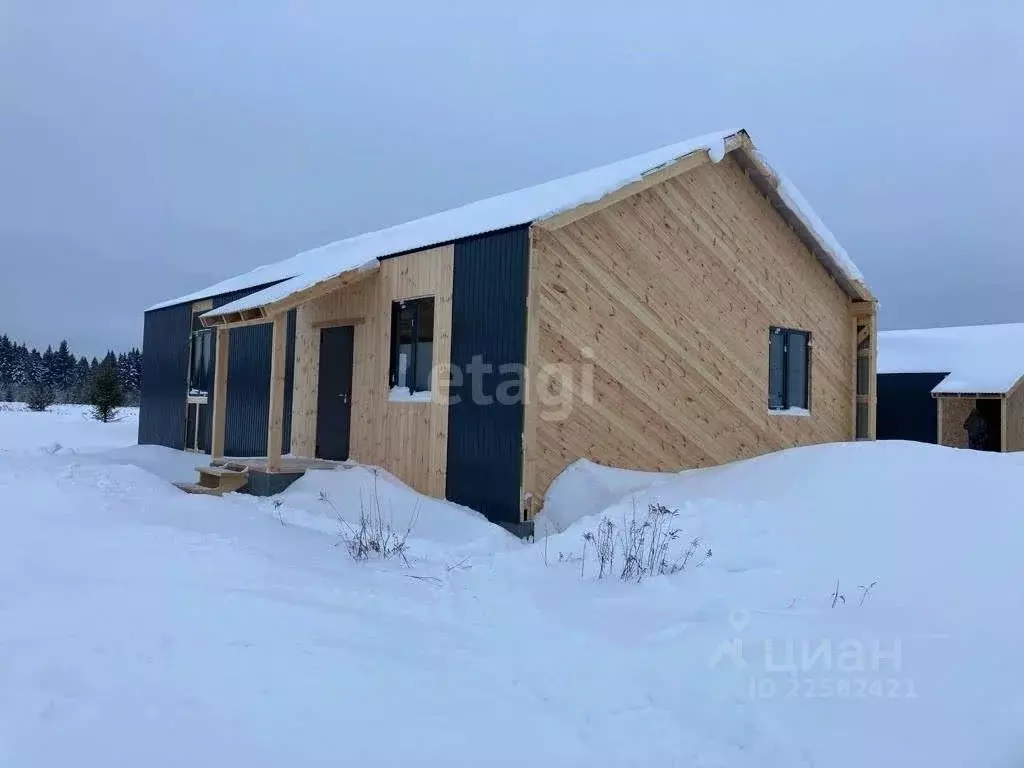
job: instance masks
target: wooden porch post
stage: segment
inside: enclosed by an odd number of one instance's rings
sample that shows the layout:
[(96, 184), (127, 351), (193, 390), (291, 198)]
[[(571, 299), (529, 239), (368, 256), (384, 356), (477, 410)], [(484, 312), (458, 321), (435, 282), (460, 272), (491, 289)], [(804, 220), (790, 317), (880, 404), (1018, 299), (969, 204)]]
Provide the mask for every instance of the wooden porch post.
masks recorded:
[(873, 305), (873, 311), (867, 318), (869, 333), (870, 354), (869, 358), (868, 383), (868, 439), (873, 440), (877, 439), (877, 313), (877, 306)]
[(230, 329), (222, 326), (217, 328), (216, 336), (215, 376), (213, 394), (212, 432), (211, 445), (211, 459), (220, 459), (224, 457), (227, 388)]
[(286, 359), (286, 314), (282, 313), (274, 316), (270, 384), (270, 398), (267, 455), (267, 467), (270, 472), (280, 470), (283, 432), (284, 394)]
[[(855, 352), (854, 365), (854, 437), (860, 440), (877, 440), (877, 304), (872, 302), (854, 302), (852, 306), (853, 311), (854, 345)], [(863, 435), (858, 433), (862, 411), (866, 422)], [(863, 388), (859, 373), (862, 363), (865, 370), (865, 380)]]

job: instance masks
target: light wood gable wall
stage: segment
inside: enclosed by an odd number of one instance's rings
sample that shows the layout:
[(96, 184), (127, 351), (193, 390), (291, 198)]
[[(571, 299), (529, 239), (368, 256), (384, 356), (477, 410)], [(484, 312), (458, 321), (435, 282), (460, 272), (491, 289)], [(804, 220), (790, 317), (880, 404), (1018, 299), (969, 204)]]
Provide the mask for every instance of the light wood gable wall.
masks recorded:
[[(533, 387), (525, 414), (524, 483), (535, 511), (552, 479), (569, 463), (583, 456), (605, 464), (640, 469), (673, 470), (718, 464), (800, 444), (853, 439), (856, 334), (850, 299), (730, 156), (718, 164), (703, 164), (556, 230), (532, 227), (528, 352)], [(769, 327), (773, 324), (812, 332), (810, 417), (771, 415), (767, 407)], [(566, 364), (578, 374), (588, 365), (594, 365), (593, 403), (576, 401), (567, 419), (552, 419), (540, 398), (538, 371), (553, 364)]]
[(297, 312), (292, 423), (292, 453), (309, 458), (315, 454), (320, 331), (325, 326), (354, 325), (353, 380), (350, 458), (357, 462), (382, 466), (422, 493), (443, 498), (445, 494), (448, 410), (437, 380), (432, 383), (432, 402), (389, 402), (389, 379), (392, 301), (430, 296), (435, 296), (434, 359), (436, 377), (439, 363), (446, 365), (450, 362), (453, 269), (454, 247), (449, 245), (384, 260), (378, 274), (300, 306)]

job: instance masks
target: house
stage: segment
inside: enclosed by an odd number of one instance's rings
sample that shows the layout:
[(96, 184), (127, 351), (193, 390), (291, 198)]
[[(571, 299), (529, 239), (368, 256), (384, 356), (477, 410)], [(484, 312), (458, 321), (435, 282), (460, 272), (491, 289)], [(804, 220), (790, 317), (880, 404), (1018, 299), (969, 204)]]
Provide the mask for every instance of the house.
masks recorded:
[(903, 439), (964, 448), (969, 447), (964, 422), (975, 406), (987, 422), (988, 451), (1024, 451), (1024, 323), (890, 331), (878, 333), (878, 438), (883, 439)]
[(771, 168), (744, 130), (705, 136), (579, 174), (330, 244), (157, 305), (146, 311), (140, 441), (210, 453), (216, 466), (227, 456), (258, 457), (246, 462), (251, 490), (270, 493), (320, 460), (353, 460), (383, 467), (420, 491), (476, 508), (498, 523), (514, 526), (534, 515), (555, 475), (580, 456), (619, 467), (666, 471), (714, 465), (800, 444), (874, 437), (875, 300), (854, 264), (793, 186)]

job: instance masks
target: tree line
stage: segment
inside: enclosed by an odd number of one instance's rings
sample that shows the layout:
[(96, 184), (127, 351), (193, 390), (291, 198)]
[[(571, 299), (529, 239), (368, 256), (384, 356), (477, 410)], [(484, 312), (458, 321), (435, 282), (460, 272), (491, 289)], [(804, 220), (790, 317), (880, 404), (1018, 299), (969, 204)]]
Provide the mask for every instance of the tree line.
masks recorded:
[(0, 335), (0, 400), (14, 402), (91, 403), (90, 389), (101, 372), (105, 372), (105, 378), (116, 382), (126, 404), (138, 404), (142, 372), (142, 354), (137, 348), (121, 353), (110, 351), (101, 359), (73, 355), (66, 340), (62, 340), (55, 351), (50, 345), (43, 352), (12, 341), (7, 335)]

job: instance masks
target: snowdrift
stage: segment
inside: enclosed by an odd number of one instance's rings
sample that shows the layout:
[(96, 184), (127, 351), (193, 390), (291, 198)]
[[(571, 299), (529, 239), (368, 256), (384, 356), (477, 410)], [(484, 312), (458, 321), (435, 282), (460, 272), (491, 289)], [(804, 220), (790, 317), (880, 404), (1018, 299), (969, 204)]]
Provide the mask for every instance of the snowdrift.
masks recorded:
[(388, 472), (372, 467), (355, 465), (331, 471), (310, 471), (276, 498), (281, 504), (276, 511), (285, 521), (332, 533), (358, 526), (361, 514), (377, 515), (396, 532), (408, 531), (416, 551), (435, 551), (441, 554), (494, 552), (507, 548), (518, 548), (523, 546), (518, 539), (474, 510), (417, 493)]
[[(571, 466), (555, 484), (538, 527), (563, 529), (536, 544), (534, 553), (590, 595), (600, 589), (607, 612), (601, 617), (579, 610), (587, 631), (606, 634), (687, 673), (669, 675), (685, 690), (701, 689), (723, 708), (731, 695), (739, 711), (757, 714), (759, 727), (772, 727), (771, 743), (791, 742), (795, 749), (787, 764), (844, 765), (1024, 765), (1024, 694), (1017, 683), (1024, 668), (1019, 656), (1024, 595), (1017, 587), (1024, 573), (1017, 551), (1024, 539), (1024, 455), (979, 453), (904, 442), (877, 442), (799, 448), (717, 468), (677, 474), (627, 473), (584, 462)], [(679, 511), (671, 524), (681, 532), (669, 555), (676, 556), (696, 537), (702, 544), (697, 558), (681, 573), (626, 586), (608, 575), (600, 582), (592, 543), (586, 564), (580, 562), (584, 535), (597, 533), (602, 521), (612, 521), (619, 533), (633, 514), (657, 503)], [(705, 546), (714, 554), (696, 567)]]
[[(1024, 457), (897, 443), (816, 446), (704, 471), (662, 475), (575, 464), (555, 484), (544, 512), (553, 532), (526, 546), (469, 510), (419, 496), (390, 476), (364, 468), (311, 474), (276, 499), (188, 497), (165, 480), (177, 472), (178, 452), (127, 446), (88, 454), (83, 448), (115, 443), (114, 431), (70, 420), (61, 427), (33, 421), (66, 450), (40, 452), (34, 432), (11, 438), (11, 414), (0, 413), (0, 519), (0, 764), (18, 766), (236, 764), (482, 765), (891, 766), (1024, 765), (1021, 633)], [(671, 508), (677, 543), (697, 538), (714, 552), (670, 576), (596, 578), (592, 550), (580, 560), (585, 535), (653, 503)], [(397, 525), (416, 519), (411, 561), (353, 561), (338, 544), (339, 516), (351, 520), (372, 491)]]

